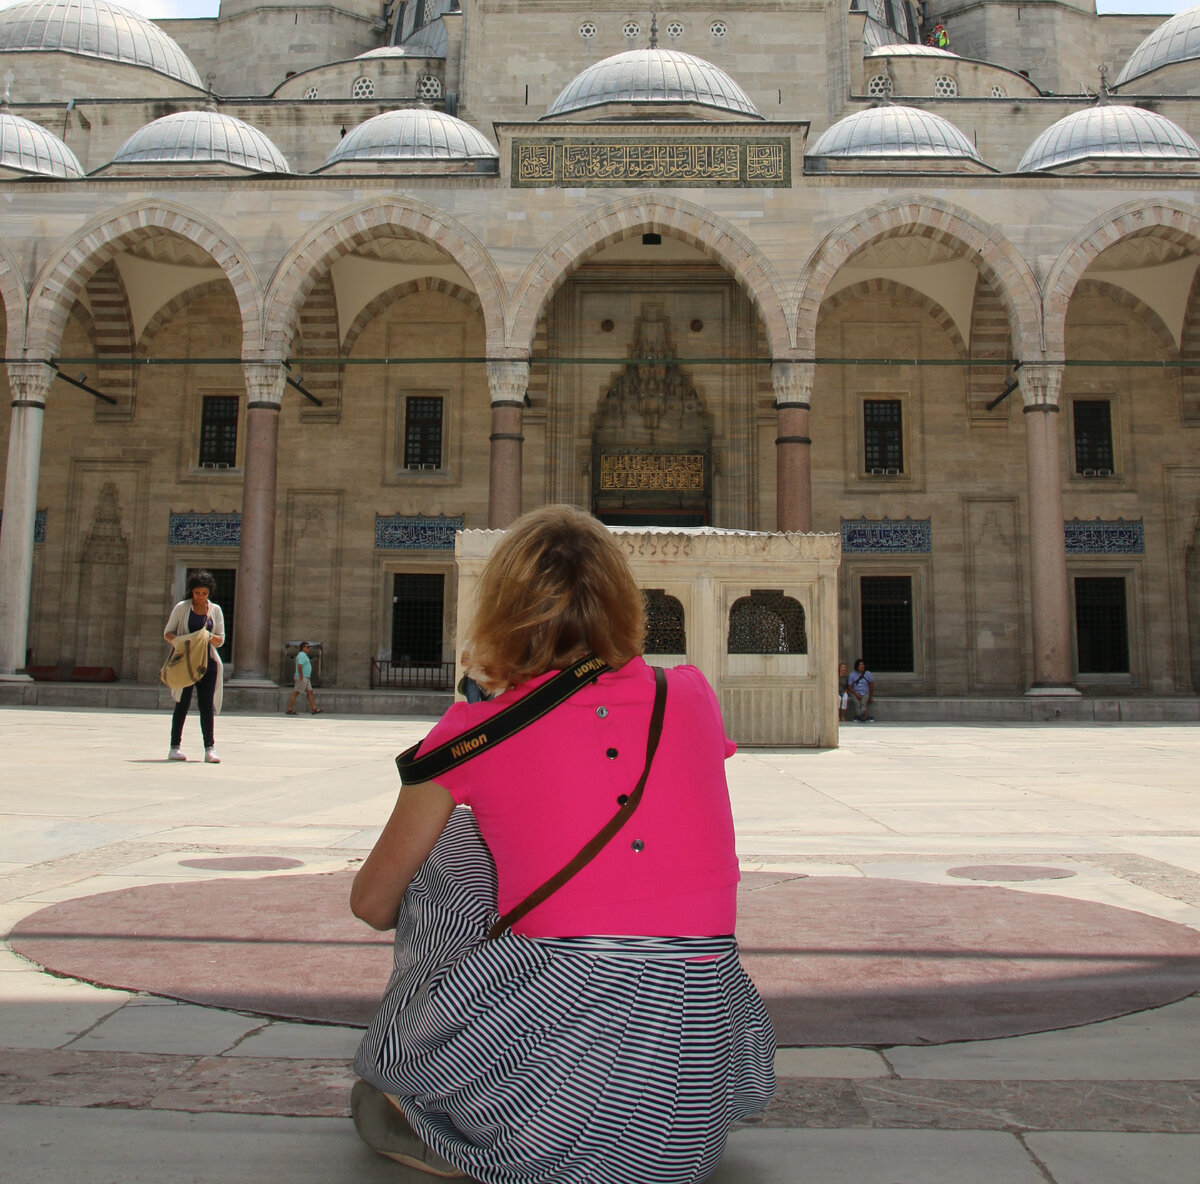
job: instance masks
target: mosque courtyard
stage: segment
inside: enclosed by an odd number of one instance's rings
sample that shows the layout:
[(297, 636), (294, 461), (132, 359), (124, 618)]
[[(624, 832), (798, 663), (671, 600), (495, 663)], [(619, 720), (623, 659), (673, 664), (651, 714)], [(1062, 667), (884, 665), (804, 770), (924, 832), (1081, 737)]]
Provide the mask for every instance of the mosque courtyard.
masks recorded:
[[(1200, 1140), (1200, 729), (1185, 725), (955, 726), (880, 723), (843, 727), (841, 748), (824, 751), (743, 749), (727, 765), (744, 879), (739, 934), (746, 963), (777, 1018), (779, 1091), (769, 1110), (733, 1130), (717, 1184), (1195, 1184)], [(165, 713), (0, 708), (5, 769), (0, 796), (0, 1175), (9, 1183), (218, 1184), (231, 1179), (382, 1182), (427, 1179), (373, 1155), (356, 1139), (347, 1109), (357, 1012), (387, 978), (387, 950), (341, 913), (342, 888), (378, 833), (398, 786), (393, 757), (428, 729), (429, 719), (231, 714), (218, 718), (219, 765), (202, 764), (196, 721), (185, 732), (186, 764), (168, 764)]]

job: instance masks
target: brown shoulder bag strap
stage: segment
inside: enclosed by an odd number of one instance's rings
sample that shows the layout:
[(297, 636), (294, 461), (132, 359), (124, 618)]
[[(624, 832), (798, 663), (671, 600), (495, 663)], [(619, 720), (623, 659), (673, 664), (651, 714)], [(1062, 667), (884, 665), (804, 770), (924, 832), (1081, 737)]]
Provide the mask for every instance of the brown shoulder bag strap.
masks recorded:
[(648, 737), (645, 765), (636, 787), (609, 822), (585, 845), (571, 861), (496, 922), (488, 933), (488, 940), (496, 939), (515, 923), (547, 899), (589, 863), (625, 825), (640, 804), (656, 750), (661, 736), (665, 712), (667, 684), (664, 670), (655, 667), (654, 674), (656, 687)]

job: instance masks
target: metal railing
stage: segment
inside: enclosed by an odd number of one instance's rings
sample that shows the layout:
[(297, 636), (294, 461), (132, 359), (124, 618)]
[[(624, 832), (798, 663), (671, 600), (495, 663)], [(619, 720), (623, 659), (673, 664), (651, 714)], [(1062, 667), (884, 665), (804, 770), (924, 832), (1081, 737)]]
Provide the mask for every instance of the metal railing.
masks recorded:
[(395, 662), (388, 659), (372, 659), (371, 672), (371, 688), (396, 688), (436, 690), (451, 690), (453, 683), (455, 666), (453, 662), (433, 663)]

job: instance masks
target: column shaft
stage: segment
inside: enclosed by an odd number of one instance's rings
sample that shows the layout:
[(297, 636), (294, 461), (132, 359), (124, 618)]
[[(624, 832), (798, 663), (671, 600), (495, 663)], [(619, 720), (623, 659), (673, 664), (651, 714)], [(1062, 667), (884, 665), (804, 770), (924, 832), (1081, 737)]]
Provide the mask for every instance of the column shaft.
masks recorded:
[(810, 362), (774, 362), (772, 366), (772, 379), (775, 390), (778, 421), (778, 435), (776, 439), (777, 530), (785, 532), (806, 532), (812, 530), (811, 442), (809, 435), (810, 404), (816, 365)]
[(1059, 690), (1071, 694), (1070, 615), (1063, 516), (1058, 403), (1062, 377), (1061, 366), (1041, 366), (1031, 373), (1025, 368), (1019, 372), (1025, 407), (1030, 546), (1031, 599), (1033, 646), (1033, 691)]
[(520, 516), (522, 510), (523, 452), (523, 407), (529, 379), (529, 364), (522, 361), (488, 361), (487, 368), (491, 401), (491, 418), (488, 526), (492, 529), (504, 529)]
[(247, 409), (243, 496), (236, 605), (236, 651), (233, 662), (237, 682), (272, 682), (271, 633), (277, 493), (277, 472), (279, 421), (284, 375), (281, 365), (249, 364), (245, 366), (249, 396)]
[(3, 507), (3, 522), (0, 528), (0, 677), (28, 678), (16, 673), (25, 669), (30, 620), (34, 533), (46, 393), (54, 372), (42, 363), (15, 363), (9, 366), (10, 387), (13, 393)]

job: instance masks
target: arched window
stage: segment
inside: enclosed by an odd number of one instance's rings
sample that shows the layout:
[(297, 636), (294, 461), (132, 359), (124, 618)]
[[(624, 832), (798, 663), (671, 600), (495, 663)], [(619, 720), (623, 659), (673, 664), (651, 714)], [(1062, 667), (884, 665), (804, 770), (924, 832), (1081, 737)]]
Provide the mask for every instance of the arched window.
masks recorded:
[(357, 99), (362, 99), (374, 97), (375, 91), (375, 85), (373, 79), (363, 76), (355, 80), (352, 86), (352, 98)]
[(732, 654), (807, 654), (807, 641), (804, 610), (796, 600), (776, 590), (752, 590), (749, 596), (740, 598), (731, 606), (727, 653)]
[(684, 610), (679, 600), (660, 589), (644, 590), (644, 594), (647, 627), (644, 650), (645, 654), (685, 654), (687, 650)]

